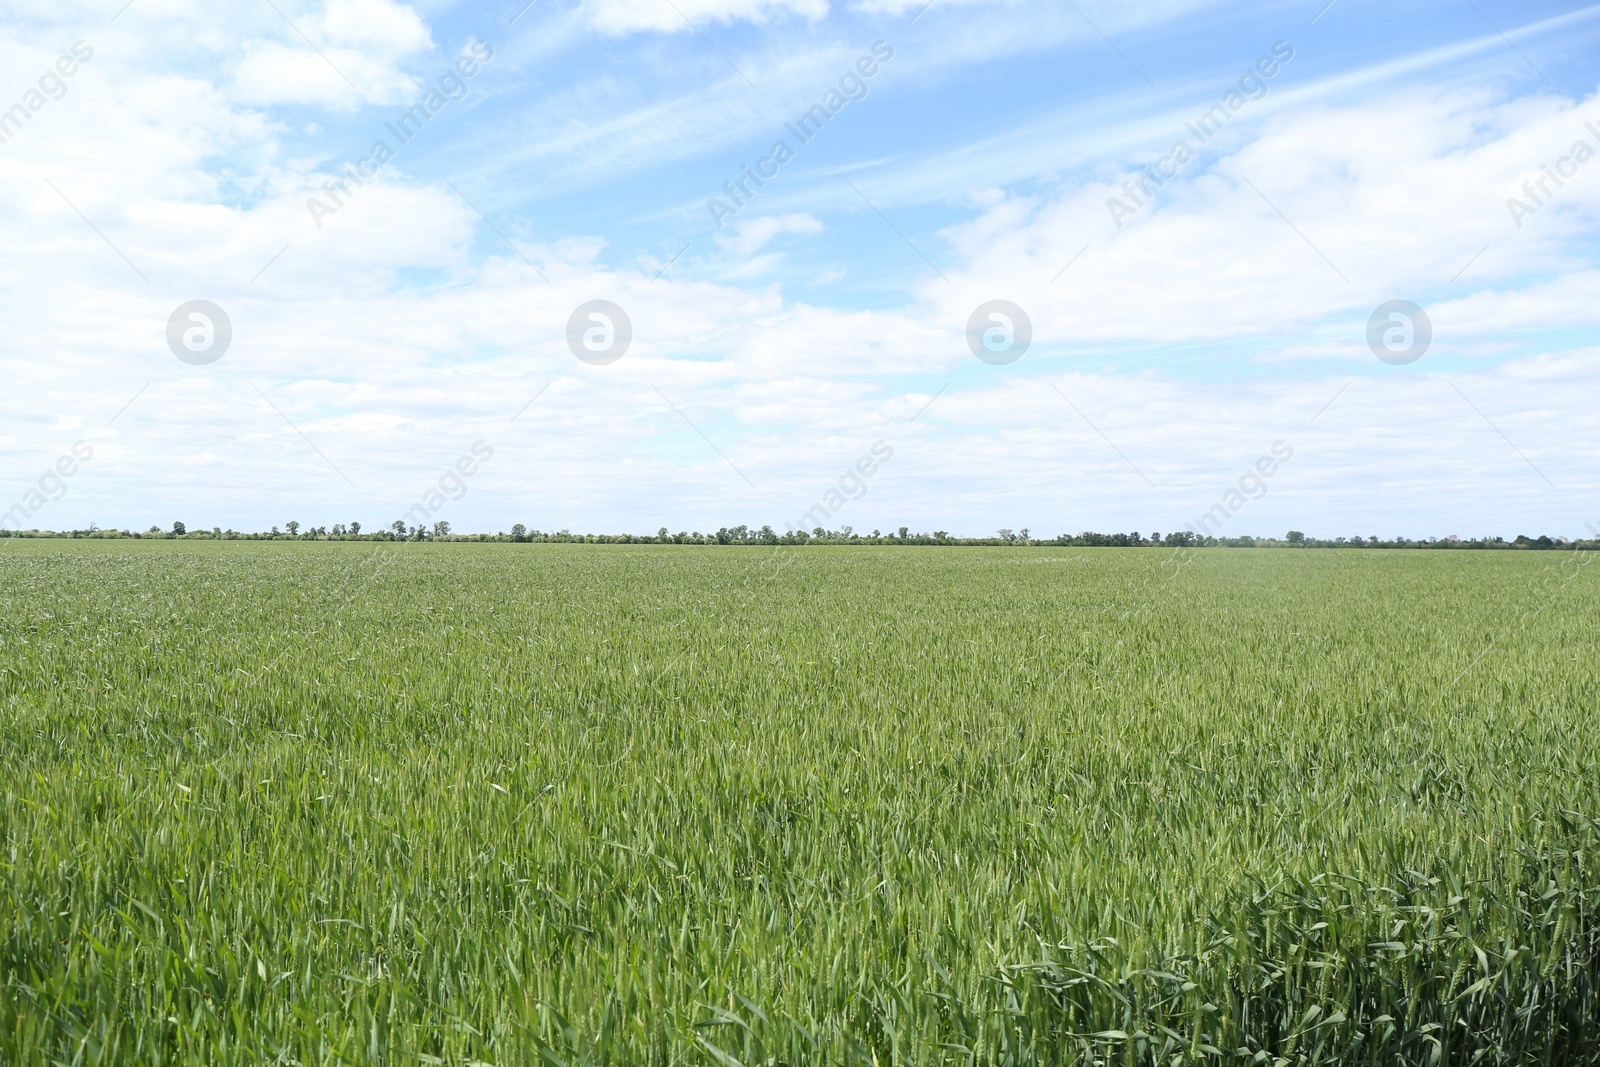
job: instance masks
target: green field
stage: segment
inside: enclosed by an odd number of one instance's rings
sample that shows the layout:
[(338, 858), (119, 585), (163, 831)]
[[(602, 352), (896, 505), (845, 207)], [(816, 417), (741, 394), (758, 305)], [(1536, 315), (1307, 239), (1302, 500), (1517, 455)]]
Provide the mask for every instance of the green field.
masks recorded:
[(1600, 1063), (1600, 569), (1564, 553), (1201, 551), (1179, 568), (1164, 549), (925, 549), (16, 540), (0, 543), (0, 1063), (736, 1064), (867, 1063)]

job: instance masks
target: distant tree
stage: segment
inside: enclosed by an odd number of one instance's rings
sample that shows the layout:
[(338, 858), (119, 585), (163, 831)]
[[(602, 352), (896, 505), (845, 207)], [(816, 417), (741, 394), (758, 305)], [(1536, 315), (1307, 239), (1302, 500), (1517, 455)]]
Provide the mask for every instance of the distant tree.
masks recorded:
[(271, 527), (271, 536), (275, 538), (280, 536), (280, 531), (278, 526), (275, 525)]
[(1306, 541), (1306, 536), (1303, 532), (1296, 530), (1290, 530), (1287, 534), (1287, 541), (1292, 544), (1302, 544)]
[(349, 526), (349, 531), (351, 536), (357, 536), (360, 534), (361, 526), (360, 522), (352, 522)]
[(433, 536), (438, 537), (447, 537), (450, 533), (450, 524), (446, 521), (436, 521), (433, 527)]
[(898, 530), (898, 539), (905, 540), (908, 536), (908, 527), (900, 527)]
[(183, 522), (173, 522), (172, 532), (174, 537), (179, 537), (183, 536), (187, 533), (186, 526)]
[(345, 535), (346, 529), (343, 524), (335, 524), (332, 529), (333, 536), (338, 537), (342, 537)]
[(517, 523), (513, 526), (511, 532), (511, 537), (513, 541), (521, 542), (526, 540), (527, 536), (527, 529), (524, 524)]
[(404, 522), (400, 520), (397, 520), (392, 524), (391, 529), (396, 539), (405, 540), (407, 533), (407, 528)]
[(942, 541), (947, 540), (950, 534), (946, 531), (935, 531), (933, 535), (935, 540)]
[[(1028, 528), (1022, 528), (1018, 534), (1018, 538), (1022, 543), (1027, 544), (1030, 539), (1030, 532)], [(905, 531), (903, 527), (901, 531), (901, 536), (905, 537)], [(1137, 541), (1137, 533), (1133, 536)]]
[(288, 532), (291, 537), (297, 537), (300, 525), (297, 521), (288, 521), (285, 525)]
[(1000, 539), (1007, 541), (1013, 540), (1013, 531), (1008, 528), (1002, 528), (996, 531)]
[(669, 532), (667, 527), (663, 526), (658, 530), (657, 537), (659, 541), (664, 542), (668, 541), (670, 538)]

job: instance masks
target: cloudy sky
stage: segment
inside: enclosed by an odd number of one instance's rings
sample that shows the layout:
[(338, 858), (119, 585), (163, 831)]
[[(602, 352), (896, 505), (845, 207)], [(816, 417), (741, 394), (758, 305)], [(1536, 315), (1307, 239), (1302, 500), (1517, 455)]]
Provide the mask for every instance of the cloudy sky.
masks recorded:
[(38, 528), (390, 524), (477, 446), (476, 471), (435, 515), (459, 530), (679, 531), (744, 523), (789, 528), (878, 449), (826, 525), (960, 532), (1183, 529), (1277, 448), (1275, 471), (1227, 521), (1225, 534), (1586, 536), (1600, 521), (1600, 7), (1540, 0), (932, 0), (421, 0), (64, 0), (0, 6), (0, 511), (21, 503)]

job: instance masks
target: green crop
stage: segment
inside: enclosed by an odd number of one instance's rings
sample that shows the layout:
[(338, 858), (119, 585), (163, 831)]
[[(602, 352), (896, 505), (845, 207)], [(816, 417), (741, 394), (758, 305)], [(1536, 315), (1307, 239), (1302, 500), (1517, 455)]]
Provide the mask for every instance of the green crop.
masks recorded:
[(126, 1063), (863, 1064), (1600, 1064), (1600, 570), (1556, 553), (1201, 551), (1176, 568), (1162, 549), (934, 549), (10, 540), (0, 562), (0, 1064)]

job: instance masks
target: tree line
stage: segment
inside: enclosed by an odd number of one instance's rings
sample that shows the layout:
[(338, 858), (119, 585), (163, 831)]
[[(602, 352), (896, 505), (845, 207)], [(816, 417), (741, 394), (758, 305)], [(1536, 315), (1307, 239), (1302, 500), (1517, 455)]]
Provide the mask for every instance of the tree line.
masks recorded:
[(1199, 535), (1190, 530), (1161, 534), (1083, 532), (1036, 539), (1028, 529), (998, 529), (993, 536), (963, 537), (941, 531), (912, 533), (906, 526), (890, 531), (857, 532), (850, 526), (778, 533), (769, 525), (723, 527), (714, 532), (658, 530), (655, 535), (574, 533), (566, 529), (549, 533), (517, 524), (508, 532), (456, 534), (448, 522), (411, 526), (397, 521), (388, 529), (364, 532), (361, 522), (308, 526), (291, 521), (264, 532), (241, 532), (230, 529), (190, 530), (183, 521), (142, 531), (102, 529), (93, 524), (86, 530), (54, 531), (0, 529), (0, 537), (47, 538), (235, 540), (466, 542), (708, 545), (920, 545), (924, 546), (1250, 548), (1509, 550), (1600, 550), (1600, 530), (1593, 539), (1519, 535), (1509, 540), (1499, 536), (1412, 539), (1400, 535), (1386, 540), (1374, 534), (1320, 538), (1293, 529), (1280, 538), (1245, 535), (1227, 538)]

